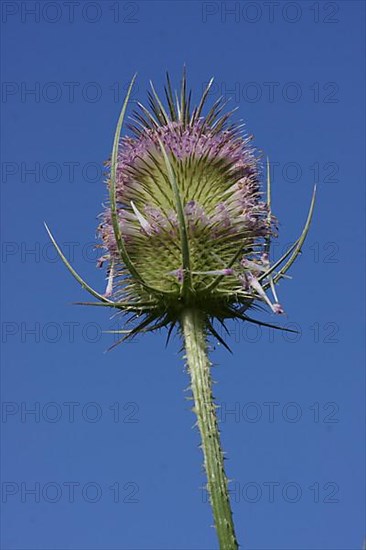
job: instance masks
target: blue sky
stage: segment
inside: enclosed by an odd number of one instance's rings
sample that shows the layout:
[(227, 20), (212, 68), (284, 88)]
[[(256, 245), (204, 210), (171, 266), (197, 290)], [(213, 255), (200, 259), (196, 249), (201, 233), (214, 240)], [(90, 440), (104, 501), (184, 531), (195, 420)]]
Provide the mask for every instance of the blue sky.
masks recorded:
[(109, 2), (2, 2), (2, 100), (3, 122), (2, 159), (2, 403), (2, 548), (9, 550), (215, 549), (217, 545), (209, 507), (200, 488), (204, 482), (198, 436), (185, 390), (188, 384), (178, 337), (165, 349), (165, 334), (144, 337), (104, 354), (113, 340), (100, 331), (116, 327), (105, 311), (70, 305), (87, 297), (55, 257), (42, 224), (46, 219), (75, 266), (92, 285), (103, 291), (105, 274), (95, 268), (95, 231), (106, 193), (103, 183), (103, 161), (109, 156), (124, 89), (135, 70), (139, 72), (134, 98), (144, 99), (150, 78), (161, 90), (167, 68), (177, 84), (184, 62), (196, 98), (211, 76), (216, 77), (210, 100), (226, 94), (260, 149), (272, 160), (273, 209), (281, 224), (275, 256), (300, 233), (315, 182), (319, 190), (314, 221), (301, 257), (292, 270), (293, 279), (281, 283), (278, 293), (288, 315), (282, 321), (301, 330), (296, 338), (244, 325), (231, 325), (233, 356), (213, 342), (215, 392), (220, 409), (221, 428), (233, 498), (233, 509), (240, 543), (247, 549), (360, 550), (364, 534), (364, 288), (363, 284), (364, 208), (364, 4), (360, 2)]

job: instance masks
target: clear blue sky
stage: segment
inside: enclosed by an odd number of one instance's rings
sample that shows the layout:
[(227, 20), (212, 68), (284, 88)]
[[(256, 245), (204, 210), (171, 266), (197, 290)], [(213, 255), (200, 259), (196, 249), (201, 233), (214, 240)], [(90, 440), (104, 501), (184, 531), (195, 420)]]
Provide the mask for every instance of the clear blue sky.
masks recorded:
[(98, 289), (104, 290), (104, 272), (96, 269), (92, 247), (102, 203), (106, 198), (101, 166), (109, 154), (124, 87), (136, 70), (139, 74), (135, 98), (144, 99), (150, 77), (161, 90), (166, 68), (177, 82), (185, 62), (196, 98), (211, 75), (217, 80), (210, 100), (226, 94), (255, 137), (255, 143), (273, 161), (274, 211), (280, 220), (280, 239), (274, 254), (299, 235), (315, 181), (320, 185), (315, 218), (302, 256), (278, 292), (288, 315), (282, 322), (293, 323), (302, 331), (295, 341), (267, 331), (256, 332), (253, 327), (232, 325), (232, 356), (218, 346), (213, 353), (216, 397), (222, 405), (221, 427), (233, 497), (233, 508), (240, 541), (245, 549), (303, 549), (360, 550), (364, 534), (364, 370), (364, 284), (363, 279), (364, 221), (364, 67), (364, 3), (356, 1), (318, 2), (104, 2), (2, 2), (2, 105), (5, 140), (2, 145), (2, 265), (3, 269), (2, 361), (2, 549), (143, 550), (205, 550), (217, 548), (210, 509), (200, 488), (204, 481), (198, 435), (184, 390), (188, 384), (177, 337), (165, 350), (165, 334), (149, 336), (105, 354), (113, 338), (100, 332), (116, 326), (105, 310), (76, 307), (71, 303), (88, 297), (55, 258), (42, 224), (45, 219), (79, 271)]

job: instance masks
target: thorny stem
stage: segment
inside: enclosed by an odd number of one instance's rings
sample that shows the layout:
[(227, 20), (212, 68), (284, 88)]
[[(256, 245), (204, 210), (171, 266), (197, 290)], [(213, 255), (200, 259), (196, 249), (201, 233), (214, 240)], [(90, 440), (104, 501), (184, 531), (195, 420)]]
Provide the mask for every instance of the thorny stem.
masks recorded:
[(207, 487), (213, 512), (220, 550), (238, 550), (238, 545), (235, 534), (228, 490), (228, 481), (225, 473), (223, 452), (221, 448), (218, 424), (216, 414), (216, 408), (212, 392), (211, 368), (207, 352), (206, 330), (203, 318), (199, 311), (192, 309), (185, 309), (181, 316), (181, 325), (185, 343), (186, 357), (189, 370), (194, 401), (194, 408), (197, 418), (197, 422), (201, 436), (205, 470), (207, 475)]

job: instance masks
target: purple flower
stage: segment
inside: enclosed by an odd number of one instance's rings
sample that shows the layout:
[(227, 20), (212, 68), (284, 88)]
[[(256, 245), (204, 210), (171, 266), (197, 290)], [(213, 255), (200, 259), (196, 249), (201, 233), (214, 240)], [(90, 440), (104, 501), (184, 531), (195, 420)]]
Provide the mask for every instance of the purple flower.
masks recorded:
[[(130, 135), (121, 138), (108, 165), (111, 171), (107, 181), (110, 189), (111, 205), (104, 210), (99, 232), (104, 250), (103, 261), (108, 260), (111, 265), (107, 291), (117, 301), (136, 304), (149, 303), (150, 307), (146, 312), (151, 321), (174, 323), (182, 308), (193, 303), (209, 317), (230, 318), (239, 317), (258, 300), (264, 302), (276, 314), (284, 313), (276, 295), (275, 284), (284, 276), (288, 263), (280, 269), (281, 262), (271, 267), (269, 256), (270, 241), (276, 234), (275, 220), (268, 201), (263, 200), (259, 155), (251, 143), (252, 138), (242, 131), (243, 126), (231, 122), (231, 113), (222, 114), (223, 104), (220, 99), (203, 115), (209, 87), (205, 90), (199, 105), (192, 109), (184, 77), (179, 101), (174, 96), (169, 85), (166, 89), (166, 107), (153, 89), (149, 95), (150, 109), (139, 103), (129, 123)], [(289, 253), (291, 264), (301, 248), (301, 244)], [(267, 290), (271, 290), (274, 302), (268, 297)]]

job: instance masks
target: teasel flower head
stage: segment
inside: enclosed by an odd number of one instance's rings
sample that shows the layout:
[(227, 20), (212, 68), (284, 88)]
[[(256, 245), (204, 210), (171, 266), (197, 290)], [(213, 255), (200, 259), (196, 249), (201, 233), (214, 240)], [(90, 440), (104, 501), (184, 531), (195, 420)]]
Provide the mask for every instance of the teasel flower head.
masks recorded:
[(226, 346), (215, 327), (215, 320), (224, 325), (227, 319), (240, 319), (270, 326), (248, 316), (247, 311), (260, 305), (268, 306), (270, 312), (281, 315), (284, 311), (278, 300), (275, 287), (299, 254), (310, 224), (314, 203), (314, 194), (303, 233), (283, 257), (271, 265), (270, 260), (271, 239), (276, 237), (276, 222), (271, 210), (269, 169), (267, 163), (267, 197), (263, 193), (261, 159), (252, 142), (252, 137), (244, 133), (243, 126), (232, 121), (233, 111), (225, 112), (226, 103), (221, 97), (208, 109), (206, 105), (212, 81), (208, 83), (198, 104), (193, 109), (184, 71), (179, 95), (173, 92), (168, 74), (163, 103), (151, 83), (148, 107), (138, 102), (129, 124), (130, 136), (119, 137), (135, 76), (131, 82), (117, 126), (111, 160), (107, 161), (109, 201), (104, 210), (98, 230), (103, 250), (98, 265), (107, 264), (108, 283), (104, 295), (94, 291), (68, 266), (84, 287), (101, 301), (100, 305), (116, 308), (129, 315), (129, 321), (139, 321), (135, 327), (125, 332), (121, 340), (131, 337), (140, 332), (166, 327), (171, 331), (179, 320), (182, 310), (193, 306), (203, 314), (208, 330)]

